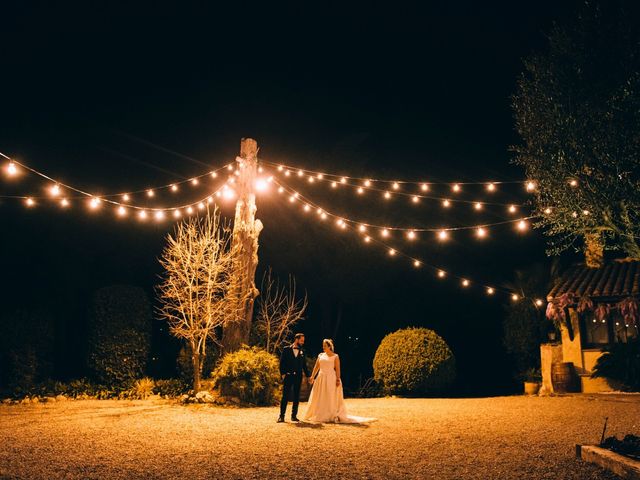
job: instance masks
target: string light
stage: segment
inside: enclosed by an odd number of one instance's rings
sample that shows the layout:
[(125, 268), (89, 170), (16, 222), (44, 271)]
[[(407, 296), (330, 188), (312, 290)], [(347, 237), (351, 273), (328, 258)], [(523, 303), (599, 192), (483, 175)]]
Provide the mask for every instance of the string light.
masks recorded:
[(414, 240), (416, 237), (416, 233), (413, 231), (409, 231), (407, 234), (407, 238), (410, 240)]
[(442, 202), (443, 207), (447, 208), (450, 207), (450, 200), (446, 199)]
[(575, 179), (571, 179), (569, 182), (569, 185), (572, 187), (577, 187), (578, 183), (579, 182)]
[(536, 189), (536, 185), (535, 182), (531, 181), (528, 181), (526, 184), (526, 190), (530, 192), (535, 190)]
[(181, 216), (182, 215), (180, 210), (177, 209), (173, 211), (173, 214), (174, 218), (180, 218)]
[(6, 169), (8, 176), (13, 176), (17, 175), (18, 172), (16, 164), (13, 162), (9, 162), (9, 163), (6, 168)]
[(155, 192), (151, 189), (147, 190), (147, 196), (150, 197), (150, 198), (155, 196)]
[(438, 232), (438, 238), (443, 241), (447, 239), (448, 237), (448, 232), (445, 230), (440, 230), (442, 231)]
[(388, 252), (390, 256), (395, 256), (397, 252), (396, 251), (395, 249), (391, 248), (390, 248)]
[(440, 278), (444, 278), (446, 276), (446, 272), (442, 270), (439, 270), (437, 274), (438, 277)]
[(143, 220), (145, 220), (147, 217), (147, 212), (144, 210), (140, 210), (139, 213), (139, 218)]
[(508, 210), (510, 214), (511, 213), (516, 213), (517, 209), (515, 205), (510, 205)]
[(385, 199), (390, 199), (391, 197), (391, 193), (387, 191), (384, 194)]
[(429, 185), (425, 183), (421, 184), (421, 189), (424, 193), (425, 192), (429, 191)]
[(461, 191), (461, 188), (459, 184), (455, 184), (452, 186), (452, 190), (457, 193)]
[(35, 201), (31, 198), (30, 197), (26, 198), (25, 202), (28, 207), (33, 207), (35, 205)]
[(544, 209), (544, 213), (546, 214), (550, 214), (552, 213), (552, 209), (548, 207)]
[(97, 198), (92, 198), (90, 201), (90, 208), (95, 210), (96, 209), (100, 206), (100, 200)]
[(55, 184), (50, 189), (50, 193), (53, 197), (57, 197), (60, 193), (61, 190), (59, 185)]
[(61, 206), (65, 208), (69, 206), (70, 204), (70, 203), (67, 198), (62, 198), (60, 202)]
[(513, 295), (512, 293), (511, 299), (514, 301), (518, 301), (520, 299), (519, 295), (518, 295), (514, 293)]
[(125, 207), (121, 206), (117, 208), (117, 211), (118, 215), (122, 217), (126, 215), (127, 212), (126, 211)]
[(478, 227), (476, 233), (479, 238), (483, 238), (486, 237), (487, 231), (486, 233), (486, 229), (482, 227)]
[(539, 307), (543, 305), (544, 303), (545, 302), (541, 299), (536, 299), (535, 301), (535, 305)]
[(492, 192), (494, 192), (496, 189), (496, 187), (494, 183), (488, 183), (486, 187), (487, 191)]
[(492, 295), (496, 292), (495, 291), (494, 288), (490, 287), (488, 287), (487, 290), (487, 294)]
[(360, 186), (357, 190), (358, 195), (359, 194), (363, 194), (364, 193), (364, 189), (361, 187)]
[(415, 265), (413, 266), (417, 268), (421, 266), (421, 262), (418, 260), (414, 260), (413, 264)]
[(395, 190), (399, 190), (400, 186), (398, 182), (395, 182), (392, 184), (392, 188)]
[(418, 203), (420, 199), (419, 198), (418, 196), (414, 195), (412, 198), (413, 203)]
[(126, 195), (123, 195), (122, 199), (124, 200), (122, 201), (128, 202), (130, 200), (130, 196), (128, 194), (124, 194)]
[(178, 190), (178, 186), (174, 184), (174, 185), (171, 186), (171, 190), (174, 192), (177, 192)]
[(461, 283), (463, 287), (468, 287), (470, 285), (470, 281), (467, 279), (463, 279)]
[(520, 220), (517, 225), (517, 228), (522, 231), (526, 230), (528, 227), (528, 225), (526, 221), (524, 220)]
[(165, 213), (162, 211), (156, 211), (154, 215), (156, 220), (159, 221), (163, 220), (165, 217)]
[(474, 206), (475, 209), (477, 210), (481, 210), (483, 207), (482, 203), (478, 202), (476, 202)]

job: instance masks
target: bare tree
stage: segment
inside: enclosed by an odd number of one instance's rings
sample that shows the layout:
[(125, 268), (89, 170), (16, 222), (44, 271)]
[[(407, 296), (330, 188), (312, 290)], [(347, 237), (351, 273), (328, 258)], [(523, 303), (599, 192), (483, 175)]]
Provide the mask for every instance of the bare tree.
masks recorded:
[(302, 319), (308, 303), (306, 293), (303, 298), (296, 298), (296, 282), (293, 276), (288, 276), (288, 285), (280, 285), (279, 280), (273, 278), (272, 272), (269, 268), (263, 276), (261, 287), (261, 293), (258, 304), (258, 310), (255, 323), (255, 331), (259, 341), (269, 353), (274, 353), (279, 351), (284, 343), (291, 340), (292, 328)]
[(233, 260), (230, 247), (231, 233), (227, 225), (222, 225), (217, 207), (213, 213), (200, 218), (190, 218), (177, 225), (174, 234), (167, 235), (167, 243), (160, 259), (161, 264), (165, 270), (161, 283), (157, 289), (162, 305), (158, 310), (160, 317), (166, 319), (173, 335), (186, 341), (191, 351), (193, 367), (193, 390), (199, 392), (202, 364), (206, 354), (207, 338), (219, 344), (216, 332), (231, 318), (235, 318), (233, 298), (228, 293), (231, 283)]

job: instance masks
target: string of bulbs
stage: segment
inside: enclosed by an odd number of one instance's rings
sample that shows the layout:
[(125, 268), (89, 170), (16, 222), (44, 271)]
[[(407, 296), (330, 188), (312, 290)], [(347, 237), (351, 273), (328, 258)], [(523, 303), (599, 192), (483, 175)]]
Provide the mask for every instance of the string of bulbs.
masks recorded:
[(418, 232), (437, 232), (439, 240), (447, 240), (449, 232), (468, 230), (475, 230), (478, 237), (481, 238), (488, 236), (488, 229), (491, 227), (510, 224), (516, 224), (519, 231), (524, 231), (528, 229), (529, 225), (528, 221), (536, 217), (534, 216), (529, 216), (497, 222), (466, 226), (440, 227), (406, 227), (382, 225), (351, 219), (334, 213), (327, 209), (309, 201), (297, 191), (281, 181), (273, 180), (278, 186), (278, 193), (289, 192), (289, 203), (301, 202), (305, 211), (310, 211), (313, 205), (323, 220), (329, 217), (336, 220), (339, 224), (343, 223), (358, 228), (362, 233), (368, 229), (374, 229), (379, 230), (381, 237), (391, 237), (391, 233), (395, 231), (404, 232), (409, 240), (416, 240)]
[[(139, 219), (144, 220), (152, 216), (158, 221), (166, 219), (168, 212), (175, 218), (193, 214), (199, 210), (205, 210), (206, 204), (214, 203), (214, 197), (222, 197), (229, 200), (235, 198), (236, 193), (231, 185), (236, 181), (232, 175), (222, 184), (211, 193), (194, 201), (169, 207), (151, 207), (134, 204), (131, 200), (131, 194), (145, 192), (147, 197), (151, 198), (155, 197), (155, 191), (168, 187), (176, 193), (178, 184), (189, 182), (196, 187), (199, 179), (205, 176), (217, 178), (218, 172), (224, 169), (233, 171), (233, 165), (229, 164), (208, 173), (194, 177), (184, 181), (152, 188), (124, 193), (105, 195), (96, 195), (74, 186), (54, 179), (46, 174), (15, 160), (0, 152), (0, 155), (10, 161), (5, 168), (7, 175), (11, 177), (18, 175), (21, 168), (38, 176), (51, 183), (47, 190), (49, 195), (45, 197), (39, 196), (3, 196), (3, 198), (11, 198), (22, 199), (27, 207), (35, 207), (38, 201), (45, 198), (57, 200), (62, 208), (67, 208), (71, 206), (72, 200), (80, 198), (87, 200), (90, 210), (97, 210), (104, 204), (115, 207), (117, 215), (125, 218), (131, 210), (135, 211)], [(65, 194), (67, 191), (79, 194), (74, 196)], [(115, 197), (121, 197), (122, 201), (114, 200)]]
[[(512, 301), (518, 301), (523, 297), (509, 288), (473, 282), (469, 277), (458, 275), (440, 267), (424, 262), (423, 260), (395, 248), (375, 237), (370, 235), (365, 225), (351, 222), (332, 214), (310, 200), (289, 187), (280, 183), (276, 180), (272, 180), (278, 187), (279, 193), (285, 193), (289, 195), (289, 203), (293, 204), (297, 202), (303, 205), (303, 212), (308, 212), (315, 211), (321, 220), (325, 220), (329, 218), (336, 219), (336, 225), (342, 230), (350, 230), (360, 236), (361, 236), (363, 243), (379, 245), (386, 250), (389, 257), (399, 257), (404, 258), (410, 261), (414, 268), (427, 268), (435, 272), (436, 277), (441, 280), (448, 278), (452, 278), (457, 280), (462, 288), (468, 288), (474, 285), (481, 287), (487, 295), (492, 296), (499, 292), (509, 295)], [(533, 303), (538, 307), (542, 307), (545, 302), (541, 299), (532, 299)], [(383, 233), (382, 237), (387, 237)]]

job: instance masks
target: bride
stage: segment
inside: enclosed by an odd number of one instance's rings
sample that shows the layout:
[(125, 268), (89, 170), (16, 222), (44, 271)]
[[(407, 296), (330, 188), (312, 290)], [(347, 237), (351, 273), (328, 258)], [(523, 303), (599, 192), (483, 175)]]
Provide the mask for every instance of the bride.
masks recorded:
[(348, 415), (344, 398), (341, 380), (340, 361), (339, 357), (334, 351), (333, 341), (329, 339), (324, 339), (323, 344), (324, 353), (320, 353), (314, 367), (310, 380), (313, 386), (309, 397), (307, 409), (304, 416), (304, 420), (313, 422), (358, 423), (370, 422), (376, 419)]

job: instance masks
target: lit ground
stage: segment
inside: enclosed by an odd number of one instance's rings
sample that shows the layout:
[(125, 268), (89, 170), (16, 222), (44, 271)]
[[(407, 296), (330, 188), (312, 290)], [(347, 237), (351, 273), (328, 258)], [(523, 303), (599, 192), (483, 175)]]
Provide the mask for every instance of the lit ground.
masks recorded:
[(575, 459), (575, 444), (599, 440), (604, 417), (609, 417), (609, 433), (640, 433), (640, 396), (603, 396), (546, 398), (506, 397), (476, 399), (384, 399), (347, 400), (352, 414), (378, 417), (379, 421), (369, 426), (276, 424), (277, 410), (273, 408), (233, 409), (205, 406), (182, 406), (166, 402), (70, 401), (51, 404), (0, 406), (0, 478), (78, 478), (128, 479), (133, 478), (280, 478), (325, 479), (329, 478), (542, 479), (606, 479), (615, 477)]

